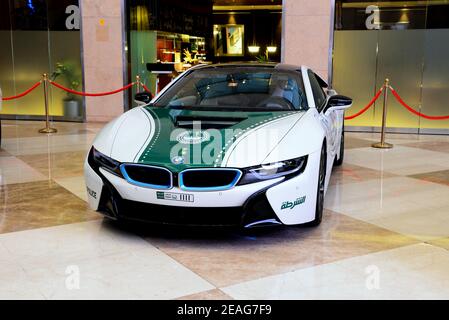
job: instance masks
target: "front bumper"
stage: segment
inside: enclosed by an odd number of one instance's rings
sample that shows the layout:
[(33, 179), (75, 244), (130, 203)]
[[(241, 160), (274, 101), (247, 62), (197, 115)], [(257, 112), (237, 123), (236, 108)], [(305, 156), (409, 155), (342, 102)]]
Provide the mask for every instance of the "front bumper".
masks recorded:
[[(240, 185), (228, 190), (218, 191), (205, 191), (197, 192), (185, 191), (175, 187), (169, 190), (159, 190), (133, 185), (121, 178), (101, 168), (97, 172), (85, 161), (85, 177), (87, 186), (89, 203), (91, 208), (114, 219), (132, 220), (166, 224), (208, 226), (241, 226), (250, 227), (277, 224), (285, 224), (289, 225), (309, 222), (314, 219), (316, 198), (316, 185), (318, 172), (319, 154), (314, 153), (309, 156), (308, 165), (303, 173), (285, 181), (281, 178), (245, 185)], [(281, 207), (286, 200), (293, 201), (299, 198), (307, 199), (293, 208), (285, 210)], [(161, 192), (170, 196), (161, 195)]]
[(243, 226), (247, 227), (271, 224), (282, 224), (277, 218), (269, 204), (264, 191), (255, 194), (248, 198), (246, 202), (241, 206), (225, 207), (203, 207), (185, 206), (165, 205), (146, 202), (142, 202), (123, 198), (112, 184), (106, 183), (103, 188), (98, 208), (99, 212), (111, 218), (115, 219), (128, 220), (151, 223), (175, 225), (198, 226)]

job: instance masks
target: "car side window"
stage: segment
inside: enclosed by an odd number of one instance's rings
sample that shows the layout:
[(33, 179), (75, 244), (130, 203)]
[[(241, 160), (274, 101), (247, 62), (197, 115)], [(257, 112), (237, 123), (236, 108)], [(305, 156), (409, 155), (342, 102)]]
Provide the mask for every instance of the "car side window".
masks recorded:
[(321, 86), (314, 73), (310, 70), (308, 70), (308, 73), (314, 98), (316, 107), (319, 113), (320, 112), (321, 112), (325, 105), (326, 100), (326, 96)]

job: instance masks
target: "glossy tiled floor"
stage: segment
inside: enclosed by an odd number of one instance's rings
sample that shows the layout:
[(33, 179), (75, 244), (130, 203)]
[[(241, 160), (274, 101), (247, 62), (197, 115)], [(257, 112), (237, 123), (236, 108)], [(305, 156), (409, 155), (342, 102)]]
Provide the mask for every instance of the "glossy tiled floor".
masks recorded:
[(89, 210), (86, 204), (82, 172), (82, 164), (89, 145), (102, 124), (56, 123), (59, 133), (47, 136), (36, 133), (43, 123), (3, 121), (3, 142), (0, 154), (0, 298), (63, 299), (101, 298), (148, 299), (306, 299), (363, 298), (408, 299), (449, 298), (449, 153), (449, 136), (388, 135), (389, 141), (396, 145), (393, 150), (380, 150), (369, 148), (378, 135), (363, 133), (347, 133), (345, 164), (334, 171), (325, 202), (326, 212), (322, 225), (317, 228), (279, 228), (243, 234), (235, 231), (203, 231), (184, 229), (178, 230), (144, 227), (120, 227)]

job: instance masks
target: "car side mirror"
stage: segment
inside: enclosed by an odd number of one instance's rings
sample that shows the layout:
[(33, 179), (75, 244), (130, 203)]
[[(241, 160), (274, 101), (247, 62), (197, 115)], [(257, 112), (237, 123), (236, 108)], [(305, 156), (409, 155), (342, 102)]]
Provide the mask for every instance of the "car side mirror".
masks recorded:
[(152, 96), (151, 93), (145, 92), (138, 92), (140, 93), (136, 93), (134, 97), (134, 100), (139, 106), (148, 104), (152, 100)]
[(329, 98), (325, 109), (324, 113), (326, 113), (330, 110), (343, 110), (348, 108), (352, 106), (352, 99), (348, 97), (341, 95), (334, 95)]

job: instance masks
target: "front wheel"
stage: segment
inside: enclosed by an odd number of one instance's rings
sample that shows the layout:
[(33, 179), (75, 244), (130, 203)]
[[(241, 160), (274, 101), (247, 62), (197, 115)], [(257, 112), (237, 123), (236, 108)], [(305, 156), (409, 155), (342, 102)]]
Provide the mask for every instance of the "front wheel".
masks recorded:
[(324, 193), (325, 189), (326, 167), (327, 158), (326, 149), (326, 142), (324, 142), (321, 150), (320, 161), (317, 188), (316, 207), (314, 220), (303, 225), (309, 227), (313, 227), (317, 226), (321, 223), (323, 215), (324, 207)]

